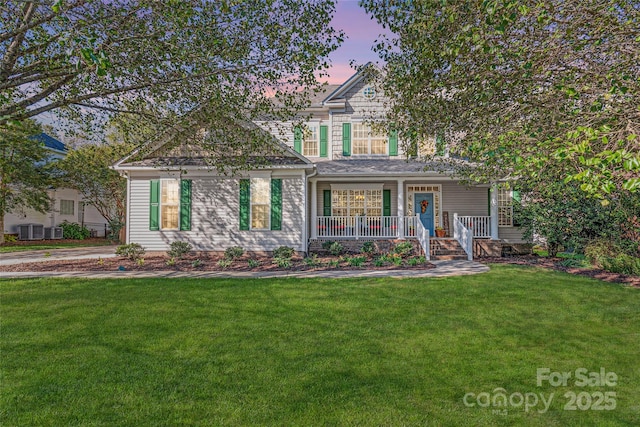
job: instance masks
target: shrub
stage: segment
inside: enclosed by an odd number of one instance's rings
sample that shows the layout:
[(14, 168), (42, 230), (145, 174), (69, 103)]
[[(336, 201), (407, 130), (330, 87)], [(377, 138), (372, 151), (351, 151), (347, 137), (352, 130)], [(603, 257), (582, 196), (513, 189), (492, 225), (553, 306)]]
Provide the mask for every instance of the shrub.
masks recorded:
[(14, 235), (10, 234), (6, 234), (5, 233), (4, 238), (5, 243), (13, 243), (17, 241), (17, 237)]
[(90, 231), (85, 227), (77, 223), (71, 223), (65, 220), (58, 225), (63, 229), (63, 237), (66, 239), (70, 239), (81, 240), (86, 239), (90, 237)]
[(116, 249), (115, 254), (128, 259), (134, 261), (140, 258), (144, 255), (146, 251), (140, 244), (136, 243), (131, 243), (129, 244), (119, 245)]
[(304, 264), (310, 267), (315, 267), (320, 265), (321, 264), (318, 260), (318, 258), (316, 254), (311, 255), (311, 256), (304, 258)]
[(614, 257), (606, 257), (601, 260), (603, 268), (608, 271), (621, 274), (640, 276), (640, 258), (621, 253)]
[(273, 252), (273, 258), (286, 259), (291, 259), (296, 251), (292, 248), (287, 246), (283, 246), (276, 248)]
[(226, 259), (233, 260), (240, 258), (244, 253), (244, 249), (242, 247), (238, 246), (234, 246), (226, 249), (224, 253), (224, 256)]
[(328, 266), (331, 268), (338, 268), (340, 264), (340, 260), (338, 259), (334, 260), (330, 260), (328, 263)]
[(222, 268), (220, 269), (225, 269), (230, 267), (232, 263), (232, 260), (228, 259), (224, 258), (226, 259), (222, 259), (217, 262), (218, 267)]
[(342, 244), (339, 242), (332, 242), (328, 250), (329, 250), (330, 254), (334, 256), (338, 256), (340, 255), (344, 252), (344, 248)]
[(414, 252), (414, 247), (411, 241), (406, 241), (398, 244), (397, 244), (393, 250), (393, 252), (403, 258), (407, 257), (413, 254)]
[(176, 260), (173, 256), (166, 261), (166, 265), (169, 266), (175, 266), (176, 264)]
[(326, 241), (322, 243), (322, 247), (323, 249), (328, 251), (331, 246), (334, 242), (332, 241)]
[(417, 257), (413, 257), (407, 260), (407, 264), (410, 266), (416, 266), (422, 264), (423, 264), (426, 262), (426, 258), (423, 256), (419, 256)]
[(167, 253), (169, 257), (174, 258), (181, 259), (192, 251), (192, 246), (190, 243), (181, 241), (175, 241), (170, 244), (170, 249)]
[(619, 253), (619, 249), (614, 246), (611, 242), (605, 239), (597, 239), (590, 242), (585, 248), (585, 255), (588, 260), (597, 266), (602, 266), (602, 260), (606, 258), (610, 258), (615, 257), (616, 253)]
[(198, 268), (202, 266), (203, 264), (203, 263), (200, 259), (196, 259), (191, 262), (192, 269), (193, 268)]
[(375, 249), (374, 246), (373, 242), (364, 242), (360, 250), (361, 253), (364, 254), (370, 255), (373, 254)]
[(252, 259), (248, 259), (248, 266), (251, 268), (256, 268), (260, 266), (261, 264), (262, 263), (258, 260)]
[(353, 256), (355, 257), (348, 258), (347, 261), (350, 266), (355, 267), (361, 267), (365, 262), (367, 258), (363, 256)]
[(277, 265), (280, 268), (287, 269), (291, 268), (292, 265), (291, 258), (284, 258), (276, 257), (273, 259), (273, 263)]
[(384, 266), (385, 262), (385, 261), (384, 257), (378, 257), (380, 258), (376, 258), (373, 262), (373, 265), (377, 267), (381, 267)]
[(139, 259), (135, 259), (137, 260), (135, 261), (137, 265), (141, 267), (144, 266), (145, 261), (144, 258), (137, 258)]

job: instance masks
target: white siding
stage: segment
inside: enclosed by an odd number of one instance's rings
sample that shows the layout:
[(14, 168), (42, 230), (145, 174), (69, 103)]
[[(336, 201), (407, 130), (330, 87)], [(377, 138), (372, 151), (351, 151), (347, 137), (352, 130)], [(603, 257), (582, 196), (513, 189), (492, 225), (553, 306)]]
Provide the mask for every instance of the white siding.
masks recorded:
[[(274, 122), (255, 122), (258, 126), (270, 133), (283, 143), (293, 149), (294, 149), (294, 121), (278, 122), (272, 121)], [(312, 119), (308, 122), (319, 126), (322, 125), (329, 127), (328, 117), (322, 120), (318, 119)], [(330, 150), (331, 146), (331, 132), (328, 132), (328, 144), (327, 149)], [(311, 159), (315, 159), (319, 158), (320, 151), (320, 147), (318, 144), (318, 156), (305, 156)]]
[(192, 182), (192, 212), (191, 231), (149, 231), (149, 211), (150, 183), (149, 179), (140, 179), (132, 178), (131, 183), (130, 229), (129, 242), (140, 244), (148, 250), (157, 251), (165, 251), (174, 240), (187, 241), (192, 244), (195, 250), (222, 251), (231, 246), (239, 246), (248, 251), (271, 251), (280, 246), (287, 245), (299, 251), (306, 250), (303, 240), (304, 190), (304, 183), (301, 177), (294, 178), (288, 177), (282, 179), (282, 195), (283, 201), (282, 230), (275, 231), (267, 230), (239, 230), (239, 183), (238, 179), (216, 178), (194, 178)]

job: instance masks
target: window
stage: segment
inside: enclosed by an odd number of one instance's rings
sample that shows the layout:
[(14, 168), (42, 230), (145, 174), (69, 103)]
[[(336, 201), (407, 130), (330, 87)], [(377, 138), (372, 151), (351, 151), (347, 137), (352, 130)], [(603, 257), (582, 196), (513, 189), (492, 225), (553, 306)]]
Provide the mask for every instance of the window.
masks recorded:
[(161, 181), (161, 203), (160, 207), (161, 213), (161, 229), (178, 229), (179, 221), (179, 180), (175, 179), (165, 179)]
[(363, 91), (363, 95), (365, 99), (371, 100), (371, 99), (375, 98), (376, 93), (374, 88), (370, 86), (367, 86)]
[(308, 156), (318, 156), (319, 136), (319, 128), (316, 126), (307, 126), (304, 131), (303, 140), (303, 155)]
[(498, 188), (498, 226), (513, 226), (513, 201), (512, 192), (504, 188)]
[(74, 215), (74, 201), (72, 200), (60, 200), (60, 214), (63, 215)]
[(370, 216), (382, 216), (382, 190), (368, 190), (355, 189), (351, 190), (332, 190), (332, 216), (359, 216), (363, 215)]
[(191, 180), (170, 179), (150, 180), (150, 202), (149, 229), (153, 231), (160, 230), (180, 230), (187, 231), (191, 229)]
[(251, 198), (251, 229), (269, 229), (270, 211), (270, 178), (252, 178), (250, 182), (251, 186), (250, 190)]
[(250, 179), (241, 179), (239, 183), (239, 226), (240, 230), (282, 230), (282, 179), (273, 179), (265, 177), (254, 177)]
[(353, 155), (379, 154), (387, 154), (386, 145), (387, 137), (383, 135), (375, 133), (374, 132), (369, 125), (362, 123), (352, 123), (352, 135)]

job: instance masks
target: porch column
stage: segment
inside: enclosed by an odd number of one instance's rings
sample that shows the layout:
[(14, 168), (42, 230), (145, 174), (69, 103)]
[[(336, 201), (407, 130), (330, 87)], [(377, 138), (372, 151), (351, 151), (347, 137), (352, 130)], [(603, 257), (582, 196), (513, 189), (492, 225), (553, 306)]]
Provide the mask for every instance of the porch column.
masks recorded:
[(310, 226), (311, 230), (311, 238), (316, 240), (317, 236), (317, 182), (314, 178), (311, 181), (311, 216), (310, 214), (311, 222)]
[(397, 201), (397, 214), (398, 220), (397, 229), (399, 239), (405, 239), (404, 222), (404, 179), (397, 179), (397, 194), (398, 192)]
[(494, 181), (491, 185), (490, 198), (490, 224), (491, 240), (499, 240), (498, 231), (498, 219), (499, 215), (498, 212), (498, 186)]

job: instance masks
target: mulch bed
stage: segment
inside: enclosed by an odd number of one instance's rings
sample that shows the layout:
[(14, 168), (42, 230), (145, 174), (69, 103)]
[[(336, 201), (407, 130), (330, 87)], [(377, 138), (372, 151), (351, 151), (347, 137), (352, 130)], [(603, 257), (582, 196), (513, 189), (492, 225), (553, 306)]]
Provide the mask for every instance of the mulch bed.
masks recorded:
[[(392, 263), (386, 263), (382, 266), (374, 265), (373, 258), (369, 258), (359, 267), (352, 266), (343, 258), (337, 265), (329, 263), (338, 259), (334, 257), (317, 257), (317, 265), (308, 265), (299, 257), (293, 257), (290, 268), (280, 267), (273, 263), (272, 257), (260, 256), (244, 256), (223, 267), (217, 263), (225, 257), (218, 254), (204, 252), (187, 256), (182, 259), (176, 259), (174, 265), (167, 265), (169, 258), (165, 253), (147, 253), (144, 257), (144, 262), (140, 264), (123, 258), (86, 259), (78, 260), (57, 260), (0, 266), (0, 271), (11, 272), (30, 271), (34, 272), (43, 271), (117, 271), (123, 269), (127, 271), (237, 271), (248, 272), (271, 271), (321, 271), (344, 270), (394, 270), (399, 269), (422, 270), (436, 268), (433, 264), (426, 262), (413, 266), (405, 265), (399, 267)], [(256, 260), (260, 264), (253, 268), (249, 266), (249, 259)], [(195, 260), (200, 260), (200, 266), (193, 266)]]
[(490, 257), (477, 259), (478, 262), (489, 264), (508, 264), (532, 266), (540, 267), (568, 273), (592, 278), (613, 283), (622, 283), (636, 287), (640, 287), (640, 277), (636, 276), (629, 276), (617, 273), (609, 272), (601, 269), (593, 268), (586, 268), (568, 267), (560, 264), (567, 259), (559, 258), (550, 258), (533, 255), (527, 255), (525, 256), (503, 257)]
[[(114, 245), (113, 242), (108, 240), (103, 237), (99, 237), (95, 238), (89, 238), (80, 240), (74, 239), (64, 239), (42, 240), (20, 240), (13, 242), (5, 242), (2, 246), (6, 247), (23, 246), (35, 246), (47, 244), (80, 244), (88, 246)], [(59, 248), (64, 249), (64, 245)]]

